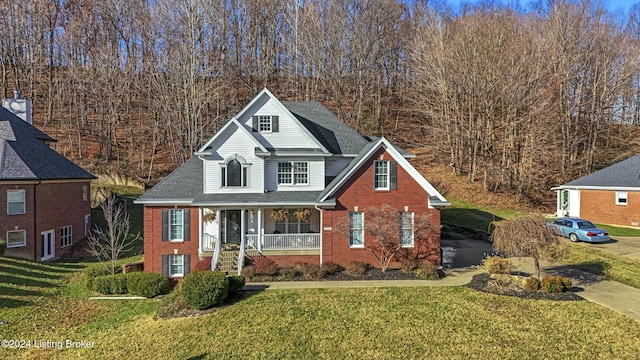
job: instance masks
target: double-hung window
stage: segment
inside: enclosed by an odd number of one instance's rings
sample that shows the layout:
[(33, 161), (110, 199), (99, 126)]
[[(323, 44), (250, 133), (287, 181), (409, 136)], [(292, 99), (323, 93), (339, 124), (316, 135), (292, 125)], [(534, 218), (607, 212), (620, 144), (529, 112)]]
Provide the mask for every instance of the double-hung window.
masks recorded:
[(25, 199), (25, 190), (7, 190), (7, 214), (11, 215), (16, 214), (23, 214), (26, 212)]
[(279, 117), (275, 115), (254, 115), (252, 118), (252, 131), (255, 132), (268, 133), (275, 132), (279, 132)]
[(71, 225), (60, 228), (60, 232), (61, 246), (62, 247), (70, 246), (72, 242), (72, 227)]
[(309, 166), (307, 162), (298, 162), (295, 161), (291, 162), (278, 162), (278, 185), (307, 185), (309, 182)]
[(190, 228), (189, 224), (190, 220), (190, 210), (186, 209), (167, 209), (162, 211), (162, 241), (189, 241), (190, 233)]
[(349, 247), (364, 247), (364, 212), (349, 212)]
[(380, 160), (374, 162), (374, 190), (393, 190), (397, 189), (397, 163), (394, 161), (384, 161)]
[(282, 219), (281, 221), (277, 221), (275, 225), (275, 231), (278, 233), (287, 234), (306, 233), (311, 232), (310, 219), (298, 219), (292, 212), (286, 216), (288, 217)]
[(163, 275), (171, 277), (179, 277), (186, 276), (190, 271), (190, 254), (169, 254), (167, 255), (162, 255), (162, 271)]
[(399, 240), (400, 244), (404, 247), (409, 247), (413, 246), (414, 242), (414, 212), (398, 212), (399, 222)]

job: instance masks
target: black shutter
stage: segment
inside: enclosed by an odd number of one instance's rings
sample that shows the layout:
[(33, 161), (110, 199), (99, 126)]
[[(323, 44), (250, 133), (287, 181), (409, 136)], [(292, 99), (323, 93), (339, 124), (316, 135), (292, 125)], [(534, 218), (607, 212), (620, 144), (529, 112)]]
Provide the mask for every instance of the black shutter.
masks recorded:
[(242, 186), (245, 187), (247, 186), (247, 176), (248, 172), (246, 167), (243, 167), (242, 170)]
[(162, 241), (165, 242), (169, 241), (169, 210), (162, 210)]
[(252, 116), (252, 132), (258, 132), (258, 116)]
[(279, 132), (279, 117), (277, 116), (273, 116), (271, 117), (272, 123), (272, 132)]
[(185, 254), (184, 256), (183, 254), (183, 259), (184, 263), (183, 264), (184, 266), (183, 271), (183, 275), (185, 275), (189, 274), (190, 270), (190, 256), (189, 254)]
[(190, 241), (190, 211), (189, 209), (185, 209), (184, 211), (183, 209), (183, 241)]
[(226, 169), (225, 167), (221, 167), (221, 187), (225, 187), (226, 185)]
[(170, 276), (169, 257), (169, 255), (162, 255), (162, 274), (165, 276)]
[(394, 161), (390, 161), (389, 164), (389, 175), (390, 189), (393, 190), (397, 190), (397, 163)]

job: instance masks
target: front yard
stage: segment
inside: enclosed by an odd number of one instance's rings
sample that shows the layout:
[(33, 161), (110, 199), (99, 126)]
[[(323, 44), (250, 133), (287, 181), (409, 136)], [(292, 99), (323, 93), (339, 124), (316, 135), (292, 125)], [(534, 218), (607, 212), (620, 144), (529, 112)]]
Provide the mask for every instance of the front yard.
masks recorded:
[(0, 358), (157, 358), (159, 353), (164, 358), (389, 358), (521, 358), (585, 358), (634, 358), (640, 351), (637, 335), (640, 331), (640, 323), (586, 301), (553, 301), (525, 300), (482, 293), (463, 287), (288, 290), (258, 292), (231, 306), (203, 316), (168, 320), (153, 320), (157, 300), (121, 301), (90, 301), (79, 271), (85, 265), (64, 263), (38, 264), (0, 257), (2, 289), (0, 300), (0, 321), (7, 321), (0, 328), (3, 339), (91, 342), (91, 348), (0, 349)]

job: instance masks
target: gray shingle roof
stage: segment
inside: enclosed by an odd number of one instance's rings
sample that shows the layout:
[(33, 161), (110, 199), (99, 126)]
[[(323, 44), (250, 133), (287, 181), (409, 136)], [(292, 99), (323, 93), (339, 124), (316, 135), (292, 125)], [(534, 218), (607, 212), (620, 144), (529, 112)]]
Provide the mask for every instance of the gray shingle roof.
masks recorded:
[(0, 122), (1, 126), (0, 145), (0, 180), (29, 180), (38, 179), (43, 180), (66, 179), (91, 179), (95, 177), (46, 145), (43, 141), (51, 143), (55, 140), (21, 119), (6, 109), (0, 107)]
[(621, 188), (640, 187), (640, 155), (636, 155), (627, 159), (567, 183), (562, 186), (565, 187), (577, 186)]
[(285, 102), (281, 102), (309, 131), (312, 135), (318, 139), (327, 150), (334, 154), (358, 154), (368, 141), (346, 124), (320, 103), (316, 101), (294, 102)]

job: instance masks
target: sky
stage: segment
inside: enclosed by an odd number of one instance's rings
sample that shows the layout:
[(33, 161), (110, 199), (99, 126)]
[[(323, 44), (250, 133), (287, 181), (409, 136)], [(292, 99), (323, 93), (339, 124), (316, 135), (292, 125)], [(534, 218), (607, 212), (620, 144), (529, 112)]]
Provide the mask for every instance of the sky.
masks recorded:
[[(605, 6), (608, 10), (612, 12), (621, 11), (626, 12), (634, 3), (640, 3), (640, 0), (600, 0)], [(459, 8), (461, 3), (470, 1), (468, 0), (449, 0), (449, 3), (455, 8)], [(503, 3), (509, 3), (517, 1), (521, 4), (525, 5), (534, 0), (504, 0)], [(479, 2), (481, 1), (471, 0), (471, 2)]]

